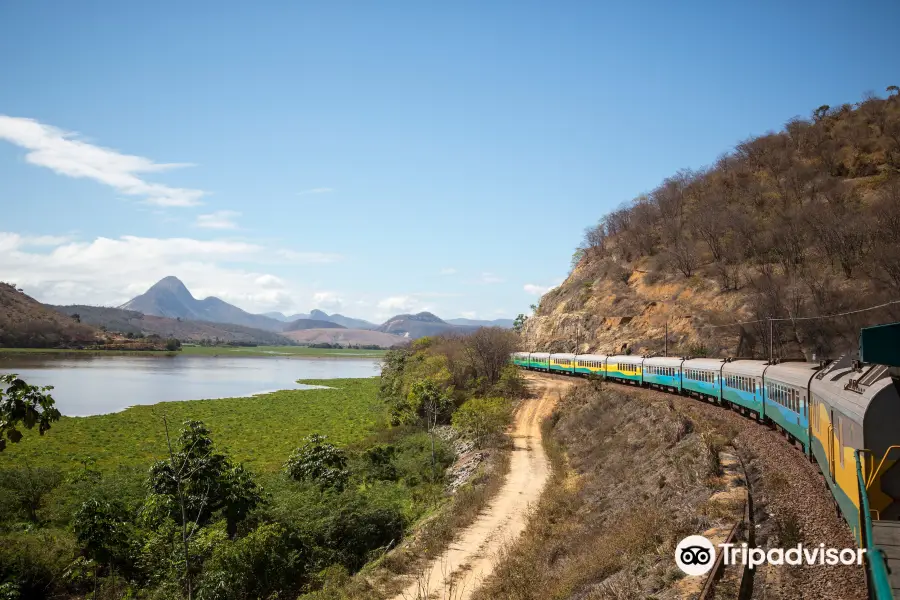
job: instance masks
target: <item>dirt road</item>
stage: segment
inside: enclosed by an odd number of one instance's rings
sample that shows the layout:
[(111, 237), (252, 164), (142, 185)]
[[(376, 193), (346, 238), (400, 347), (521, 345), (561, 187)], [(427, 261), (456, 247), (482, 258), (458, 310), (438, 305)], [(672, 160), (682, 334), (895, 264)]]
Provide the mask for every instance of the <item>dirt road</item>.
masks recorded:
[(552, 411), (558, 399), (570, 382), (527, 374), (526, 379), (537, 397), (523, 402), (516, 413), (511, 436), (514, 442), (509, 472), (503, 486), (485, 510), (472, 525), (462, 531), (443, 554), (428, 565), (424, 573), (393, 600), (421, 600), (428, 599), (451, 600), (468, 600), (483, 579), (492, 572), (494, 558), (503, 543), (515, 539), (525, 527), (529, 506), (537, 501), (549, 476), (549, 464), (541, 442), (541, 423)]

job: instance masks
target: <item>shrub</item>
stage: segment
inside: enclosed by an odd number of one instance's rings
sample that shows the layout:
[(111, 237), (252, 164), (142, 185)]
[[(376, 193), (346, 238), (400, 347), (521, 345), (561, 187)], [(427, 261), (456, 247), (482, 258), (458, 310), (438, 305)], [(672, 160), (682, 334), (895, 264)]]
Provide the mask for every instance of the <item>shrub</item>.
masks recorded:
[(61, 483), (62, 479), (60, 472), (53, 468), (24, 466), (16, 468), (0, 471), (0, 501), (7, 506), (0, 508), (0, 516), (6, 513), (7, 518), (17, 512), (35, 524), (38, 520), (38, 511), (43, 505), (46, 497)]
[(471, 437), (480, 445), (485, 443), (502, 433), (510, 422), (512, 414), (512, 406), (510, 400), (500, 397), (491, 398), (476, 398), (468, 401), (455, 412), (452, 420), (454, 429), (464, 435)]
[(9, 595), (17, 594), (22, 598), (48, 598), (61, 591), (60, 581), (64, 572), (77, 553), (71, 534), (62, 531), (43, 529), (36, 533), (24, 532), (0, 536), (0, 582), (4, 582), (5, 588), (0, 588)]
[(306, 438), (305, 444), (295, 450), (285, 465), (285, 470), (288, 476), (297, 481), (311, 481), (317, 483), (323, 488), (330, 488), (343, 489), (349, 477), (349, 472), (347, 468), (347, 458), (345, 453), (332, 444), (326, 442), (327, 437), (317, 434), (312, 434)]
[(176, 351), (181, 350), (181, 343), (178, 339), (174, 338), (170, 338), (166, 340), (166, 350), (171, 351)]

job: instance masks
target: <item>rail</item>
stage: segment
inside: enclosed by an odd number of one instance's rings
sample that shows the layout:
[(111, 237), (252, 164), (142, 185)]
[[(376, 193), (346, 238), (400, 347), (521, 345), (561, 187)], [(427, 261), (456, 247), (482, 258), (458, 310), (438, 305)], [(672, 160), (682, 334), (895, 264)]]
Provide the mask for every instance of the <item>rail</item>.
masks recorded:
[(862, 526), (863, 547), (866, 551), (866, 571), (869, 588), (870, 598), (877, 600), (889, 600), (893, 599), (887, 568), (882, 550), (874, 546), (872, 541), (873, 537), (872, 523), (865, 480), (863, 476), (859, 450), (854, 450), (860, 498), (860, 518)]

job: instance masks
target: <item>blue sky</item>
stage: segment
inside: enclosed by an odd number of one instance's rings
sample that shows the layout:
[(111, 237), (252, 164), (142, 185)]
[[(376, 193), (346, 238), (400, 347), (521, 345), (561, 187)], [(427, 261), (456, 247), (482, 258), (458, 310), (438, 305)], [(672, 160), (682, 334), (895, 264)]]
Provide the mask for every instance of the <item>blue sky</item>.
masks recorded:
[(564, 278), (582, 231), (608, 210), (651, 188), (680, 168), (705, 166), (742, 139), (774, 129), (820, 105), (859, 101), (864, 93), (900, 83), (896, 46), (900, 4), (894, 1), (846, 3), (793, 0), (789, 2), (286, 2), (0, 2), (0, 199), (4, 208), (0, 234), (0, 280), (14, 281), (42, 301), (118, 305), (167, 274), (179, 276), (197, 296), (216, 295), (253, 312), (327, 310), (378, 320), (399, 312), (429, 309), (443, 317), (511, 318)]

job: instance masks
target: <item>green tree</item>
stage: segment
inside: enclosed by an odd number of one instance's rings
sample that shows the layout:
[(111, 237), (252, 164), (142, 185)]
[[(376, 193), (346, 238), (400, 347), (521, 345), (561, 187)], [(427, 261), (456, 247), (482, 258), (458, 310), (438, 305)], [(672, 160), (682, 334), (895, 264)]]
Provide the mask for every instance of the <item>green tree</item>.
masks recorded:
[(521, 333), (524, 327), (524, 326), (528, 319), (528, 317), (521, 312), (515, 319), (513, 323), (513, 330), (517, 333)]
[(92, 499), (84, 503), (74, 515), (73, 524), (75, 536), (87, 556), (102, 565), (111, 567), (131, 564), (133, 531), (127, 510), (124, 505), (116, 501), (100, 501)]
[(166, 340), (166, 344), (165, 346), (167, 351), (176, 351), (181, 350), (182, 343), (176, 338), (170, 338)]
[(23, 513), (28, 520), (33, 523), (39, 522), (37, 512), (43, 505), (45, 498), (63, 481), (60, 472), (54, 468), (24, 466), (0, 471), (0, 488), (6, 492), (6, 496), (13, 505), (15, 509)]
[(304, 444), (293, 452), (284, 467), (288, 476), (297, 481), (313, 481), (323, 488), (334, 488), (342, 491), (349, 478), (349, 472), (347, 468), (347, 458), (344, 452), (326, 441), (327, 437), (319, 434), (312, 434), (306, 438)]
[(423, 420), (431, 440), (431, 452), (432, 484), (436, 479), (435, 429), (439, 423), (449, 418), (452, 413), (453, 407), (452, 399), (448, 396), (443, 388), (434, 380), (429, 377), (415, 382), (412, 386), (408, 396), (408, 407)]
[(49, 393), (53, 386), (37, 386), (29, 385), (15, 374), (0, 375), (0, 453), (6, 448), (7, 442), (18, 443), (23, 435), (17, 427), (22, 426), (28, 429), (33, 429), (37, 424), (39, 433), (42, 436), (51, 427), (51, 423), (59, 420), (61, 414), (55, 407), (55, 401)]
[(475, 398), (466, 402), (453, 414), (452, 421), (453, 427), (462, 434), (472, 438), (479, 446), (484, 445), (501, 434), (505, 430), (511, 419), (512, 413), (512, 404), (508, 399), (499, 397), (491, 398)]

